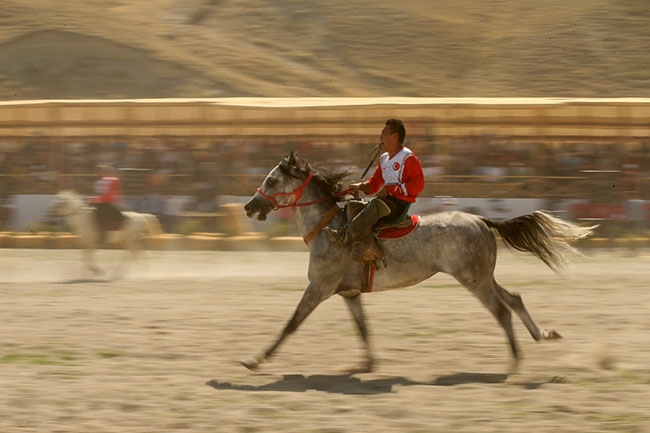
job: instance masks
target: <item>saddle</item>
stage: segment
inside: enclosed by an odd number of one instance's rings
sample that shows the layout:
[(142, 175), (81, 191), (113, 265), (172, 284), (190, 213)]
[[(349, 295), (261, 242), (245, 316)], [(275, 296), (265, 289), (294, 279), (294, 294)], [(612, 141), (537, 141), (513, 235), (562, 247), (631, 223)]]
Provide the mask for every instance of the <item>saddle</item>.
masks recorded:
[(120, 214), (120, 218), (117, 218), (109, 221), (107, 225), (107, 230), (110, 231), (115, 231), (120, 229), (125, 218), (122, 214)]
[[(387, 267), (384, 255), (378, 242), (378, 238), (399, 238), (409, 233), (417, 224), (419, 220), (419, 216), (405, 216), (405, 218), (391, 224), (379, 224), (375, 226), (371, 232), (361, 235), (352, 242), (351, 247), (351, 255), (353, 260), (364, 263), (375, 269), (379, 268), (380, 261), (383, 268)], [(367, 202), (359, 200), (350, 200), (346, 207), (346, 216), (349, 222), (367, 205)]]
[(98, 226), (101, 231), (112, 231), (119, 230), (126, 218), (122, 212), (116, 207), (112, 205), (101, 204), (96, 207), (95, 215)]

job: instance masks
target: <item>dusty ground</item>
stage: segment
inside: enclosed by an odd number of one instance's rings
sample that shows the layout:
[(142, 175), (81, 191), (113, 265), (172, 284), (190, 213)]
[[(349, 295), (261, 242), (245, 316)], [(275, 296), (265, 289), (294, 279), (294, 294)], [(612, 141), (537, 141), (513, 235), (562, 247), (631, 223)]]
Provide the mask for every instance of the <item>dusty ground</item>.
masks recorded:
[[(288, 319), (306, 283), (306, 253), (149, 252), (122, 280), (92, 280), (81, 274), (78, 251), (0, 250), (0, 389), (0, 432), (158, 432), (183, 430), (194, 432), (513, 432), (602, 431), (641, 432), (650, 430), (650, 352), (647, 342), (650, 328), (650, 292), (647, 286), (649, 253), (628, 257), (616, 251), (573, 260), (570, 277), (560, 278), (535, 259), (501, 251), (496, 277), (508, 289), (521, 292), (532, 315), (544, 326), (556, 327), (566, 338), (558, 342), (533, 343), (520, 322), (515, 323), (526, 360), (516, 376), (505, 376), (509, 355), (503, 333), (479, 303), (447, 276), (440, 275), (410, 290), (380, 293), (364, 296), (379, 365), (375, 373), (350, 377), (340, 372), (362, 358), (356, 333), (341, 299), (332, 299), (322, 305), (269, 364), (257, 373), (248, 372), (236, 362), (265, 348)], [(100, 253), (108, 264), (115, 262), (118, 251)]]

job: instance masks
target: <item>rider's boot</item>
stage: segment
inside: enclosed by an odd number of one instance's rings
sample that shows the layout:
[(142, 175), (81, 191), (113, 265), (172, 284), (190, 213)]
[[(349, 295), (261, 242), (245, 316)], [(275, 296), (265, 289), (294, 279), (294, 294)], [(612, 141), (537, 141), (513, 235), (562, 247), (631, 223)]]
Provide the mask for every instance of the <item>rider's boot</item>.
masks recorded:
[(323, 229), (330, 241), (336, 245), (346, 245), (364, 233), (369, 232), (374, 224), (380, 219), (390, 213), (390, 209), (384, 201), (377, 197), (369, 202), (357, 216), (345, 226), (339, 229), (334, 229), (327, 227)]
[[(381, 252), (376, 245), (375, 240), (373, 233), (367, 232), (362, 234), (352, 241), (351, 242), (351, 256), (352, 260), (360, 262), (371, 261), (370, 258), (375, 254), (381, 255)], [(376, 248), (371, 251), (367, 251), (374, 246)]]

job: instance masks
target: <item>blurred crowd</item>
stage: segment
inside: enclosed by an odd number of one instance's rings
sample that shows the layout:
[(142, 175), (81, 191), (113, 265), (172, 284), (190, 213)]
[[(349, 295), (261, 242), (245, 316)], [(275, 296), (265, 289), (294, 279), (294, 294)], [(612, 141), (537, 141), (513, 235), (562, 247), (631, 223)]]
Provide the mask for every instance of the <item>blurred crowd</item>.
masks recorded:
[(125, 194), (141, 194), (155, 192), (170, 194), (188, 194), (200, 197), (228, 193), (224, 180), (250, 173), (251, 158), (260, 164), (259, 158), (263, 144), (252, 141), (242, 142), (236, 140), (211, 143), (191, 144), (182, 141), (150, 139), (136, 143), (120, 140), (76, 142), (69, 143), (53, 142), (41, 138), (16, 146), (0, 144), (0, 174), (3, 178), (3, 194), (28, 194), (53, 193), (61, 189), (72, 189), (83, 194), (91, 194), (93, 183), (97, 176), (96, 167), (100, 165), (110, 165), (116, 168), (123, 181)]
[[(71, 189), (86, 195), (92, 194), (92, 186), (97, 177), (96, 165), (108, 164), (117, 168), (122, 180), (125, 196), (136, 197), (138, 210), (162, 214), (166, 197), (180, 195), (190, 197), (183, 205), (186, 209), (209, 212), (215, 210), (218, 196), (248, 196), (255, 190), (267, 172), (290, 150), (296, 150), (311, 161), (333, 168), (350, 169), (353, 177), (363, 172), (374, 144), (354, 142), (319, 143), (300, 140), (229, 139), (205, 142), (192, 142), (177, 138), (148, 138), (131, 141), (115, 139), (70, 142), (39, 137), (20, 143), (0, 142), (0, 200), (5, 201), (13, 194), (52, 194), (62, 189)], [(549, 185), (565, 185), (572, 179), (582, 178), (587, 181), (574, 184), (583, 190), (574, 192), (577, 196), (596, 201), (615, 201), (625, 199), (650, 199), (650, 142), (629, 144), (609, 143), (559, 143), (513, 142), (501, 137), (471, 136), (441, 142), (431, 138), (415, 137), (408, 143), (420, 156), (428, 181), (435, 184), (472, 182), (495, 183), (510, 183), (532, 178), (546, 179)], [(600, 179), (612, 184), (606, 195), (603, 188), (590, 188), (590, 184)], [(551, 196), (553, 191), (543, 191)], [(444, 191), (433, 193), (444, 195)]]

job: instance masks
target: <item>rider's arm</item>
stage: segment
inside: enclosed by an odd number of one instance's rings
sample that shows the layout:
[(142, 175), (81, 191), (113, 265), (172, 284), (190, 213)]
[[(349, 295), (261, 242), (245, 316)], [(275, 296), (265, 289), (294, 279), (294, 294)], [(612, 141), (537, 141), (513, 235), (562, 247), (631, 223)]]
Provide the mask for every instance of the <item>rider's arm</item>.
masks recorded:
[(384, 184), (384, 180), (382, 175), (382, 171), (379, 163), (376, 167), (374, 172), (370, 179), (362, 183), (359, 189), (363, 192), (367, 194), (375, 194), (381, 189)]
[(414, 199), (423, 191), (425, 184), (423, 170), (420, 162), (416, 155), (412, 155), (405, 160), (404, 169), (402, 176), (402, 183), (400, 186), (400, 191), (404, 196), (411, 197)]

